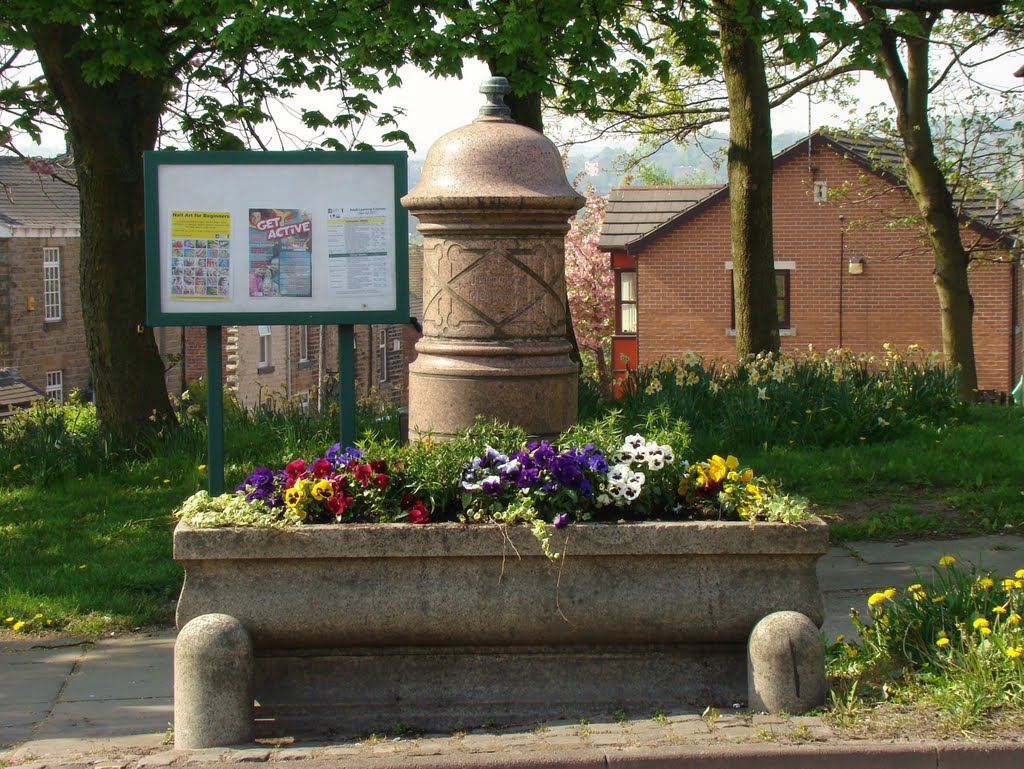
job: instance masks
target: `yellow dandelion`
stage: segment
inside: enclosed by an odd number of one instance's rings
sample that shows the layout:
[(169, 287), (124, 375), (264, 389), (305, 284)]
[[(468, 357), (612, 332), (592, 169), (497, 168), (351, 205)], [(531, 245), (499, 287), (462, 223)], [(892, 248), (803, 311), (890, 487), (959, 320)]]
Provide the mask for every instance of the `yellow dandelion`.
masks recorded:
[(19, 631), (25, 626), (25, 622), (19, 620), (19, 621), (15, 623), (11, 628), (15, 631)]
[(855, 658), (859, 655), (859, 650), (856, 646), (850, 645), (846, 645), (846, 651), (848, 658)]
[(945, 597), (944, 595), (942, 596), (937, 596), (931, 599), (933, 604), (934, 603), (941, 603), (945, 601)]
[(844, 635), (842, 634), (838, 634), (836, 638), (836, 642), (839, 643), (843, 641), (844, 639)]
[(946, 637), (940, 637), (936, 642), (936, 646), (940, 647), (944, 647), (950, 645), (950, 640)]
[(79, 571), (80, 570), (84, 570), (87, 569), (87, 564), (82, 564), (78, 566)]
[(1014, 574), (1015, 578), (1020, 579), (1024, 579), (1024, 569), (1019, 569)]
[(982, 577), (977, 580), (979, 585), (982, 589), (986, 589), (990, 588), (994, 585), (994, 581), (988, 577)]
[(997, 606), (992, 608), (992, 612), (999, 615), (1006, 614), (1008, 610), (1003, 606)]
[(882, 592), (876, 592), (871, 595), (868, 599), (868, 603), (871, 607), (879, 604), (886, 600), (886, 595)]
[(5, 618), (5, 623), (12, 623), (14, 620), (15, 619), (11, 616)]
[(1006, 647), (1005, 652), (1006, 656), (1011, 659), (1017, 659), (1024, 655), (1024, 647), (1020, 646), (1016, 646), (1014, 647)]
[(43, 618), (44, 615), (41, 613), (36, 613), (34, 617), (34, 619), (39, 619)]
[(1013, 578), (1007, 578), (1002, 580), (1001, 586), (1005, 591), (1009, 591), (1014, 588), (1016, 583)]
[(979, 617), (974, 620), (972, 624), (975, 629), (989, 628), (989, 621), (983, 617)]
[(165, 486), (166, 485), (170, 483), (170, 480), (165, 478), (162, 482)]
[(892, 599), (896, 595), (897, 591), (895, 588), (890, 587), (885, 590), (884, 594), (887, 599)]
[(202, 471), (206, 470), (207, 469), (207, 465), (203, 464), (201, 464), (197, 466), (197, 470)]
[(938, 562), (940, 566), (949, 566), (955, 563), (957, 561), (953, 556), (945, 555), (940, 558)]
[(916, 583), (909, 586), (908, 586), (907, 590), (911, 592), (920, 590), (922, 589), (922, 585), (920, 583)]
[(1021, 615), (1015, 612), (1009, 614), (1005, 622), (1010, 625), (1016, 625), (1020, 623), (1021, 619)]
[(981, 627), (977, 629), (979, 630), (979, 632), (984, 636), (990, 635), (993, 631), (988, 627)]
[(22, 466), (19, 462), (12, 467), (12, 471), (18, 471), (21, 467)]

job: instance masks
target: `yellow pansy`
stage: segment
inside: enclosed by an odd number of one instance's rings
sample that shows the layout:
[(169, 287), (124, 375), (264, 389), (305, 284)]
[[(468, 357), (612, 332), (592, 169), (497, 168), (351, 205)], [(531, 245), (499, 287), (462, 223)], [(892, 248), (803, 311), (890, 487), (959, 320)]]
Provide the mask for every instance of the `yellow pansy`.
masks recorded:
[(311, 495), (315, 500), (320, 501), (326, 500), (332, 496), (334, 492), (333, 484), (329, 480), (323, 479), (314, 484)]
[(304, 495), (301, 488), (294, 486), (293, 487), (285, 490), (284, 495), (284, 500), (286, 505), (293, 508), (299, 505), (302, 501)]

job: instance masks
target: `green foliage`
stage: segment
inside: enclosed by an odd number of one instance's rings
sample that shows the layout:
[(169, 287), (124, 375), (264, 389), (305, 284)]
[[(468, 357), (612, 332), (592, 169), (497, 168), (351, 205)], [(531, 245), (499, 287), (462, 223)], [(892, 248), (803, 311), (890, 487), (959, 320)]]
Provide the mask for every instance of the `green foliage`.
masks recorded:
[(624, 397), (616, 403), (631, 420), (661, 405), (688, 423), (696, 438), (694, 446), (698, 454), (728, 451), (736, 453), (764, 446), (830, 446), (884, 440), (904, 434), (917, 423), (947, 421), (958, 413), (956, 379), (914, 345), (904, 355), (888, 346), (882, 356), (855, 355), (847, 350), (803, 354), (798, 356), (763, 354), (733, 367), (688, 354), (678, 361), (667, 360), (642, 368), (630, 376)]
[(961, 730), (974, 726), (983, 715), (996, 708), (1024, 708), (1024, 628), (1020, 627), (1024, 608), (1024, 567), (1011, 576), (960, 570), (951, 556), (941, 558), (931, 579), (910, 586), (903, 593), (892, 587), (872, 594), (868, 600), (870, 617), (866, 623), (855, 610), (851, 615), (859, 637), (854, 641), (837, 640), (827, 651), (829, 674), (841, 680), (847, 691), (883, 683), (910, 699), (924, 699), (939, 707), (954, 728)]

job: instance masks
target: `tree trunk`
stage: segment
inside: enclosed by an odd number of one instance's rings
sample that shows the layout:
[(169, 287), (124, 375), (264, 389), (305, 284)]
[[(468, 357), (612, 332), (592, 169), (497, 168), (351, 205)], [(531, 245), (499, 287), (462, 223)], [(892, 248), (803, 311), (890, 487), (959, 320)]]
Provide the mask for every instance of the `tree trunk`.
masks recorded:
[(165, 388), (163, 366), (151, 328), (145, 326), (146, 297), (143, 169), (142, 153), (154, 148), (160, 116), (165, 105), (166, 87), (162, 81), (124, 72), (102, 85), (87, 84), (73, 49), (81, 34), (77, 27), (50, 25), (31, 28), (42, 68), (66, 119), (77, 172), (81, 206), (80, 288), (87, 349), (99, 419), (115, 440), (130, 446), (151, 426), (153, 417), (161, 421), (175, 419)]
[(936, 159), (928, 116), (929, 72), (928, 67), (928, 35), (938, 16), (918, 14), (925, 33), (920, 36), (908, 36), (903, 39), (906, 52), (906, 69), (901, 64), (896, 34), (888, 27), (883, 32), (880, 52), (888, 85), (896, 108), (897, 124), (903, 143), (903, 159), (909, 188), (918, 206), (934, 256), (935, 267), (933, 277), (939, 304), (944, 357), (947, 365), (959, 368), (959, 392), (962, 399), (970, 401), (977, 397), (977, 372), (973, 341), (973, 322), (974, 304), (968, 282), (969, 256), (963, 246), (958, 214), (943, 173)]
[(728, 163), (736, 341), (737, 356), (741, 359), (751, 354), (779, 351), (779, 340), (772, 226), (772, 179), (773, 167), (769, 97), (761, 40), (750, 24), (752, 15), (755, 23), (760, 21), (760, 6), (747, 6), (737, 0), (715, 0), (719, 15), (722, 63), (729, 104), (730, 136)]

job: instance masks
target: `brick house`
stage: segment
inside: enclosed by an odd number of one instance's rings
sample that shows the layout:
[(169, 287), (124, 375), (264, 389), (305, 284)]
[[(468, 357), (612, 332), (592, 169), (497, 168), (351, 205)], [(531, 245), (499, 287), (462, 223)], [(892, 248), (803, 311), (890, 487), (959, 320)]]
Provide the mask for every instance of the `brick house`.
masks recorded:
[[(938, 301), (932, 278), (934, 260), (918, 218), (917, 206), (897, 174), (900, 158), (878, 142), (817, 132), (775, 157), (773, 182), (775, 263), (781, 341), (783, 350), (842, 347), (876, 354), (887, 341), (902, 349), (914, 342), (929, 351), (942, 349)], [(616, 326), (612, 356), (618, 377), (628, 368), (693, 351), (707, 358), (735, 359), (728, 187), (703, 185), (670, 187), (618, 187), (611, 192), (599, 247), (608, 252), (616, 275)], [(961, 205), (962, 239), (973, 255), (968, 278), (975, 304), (974, 338), (980, 390), (1008, 393), (1021, 377), (1021, 269), (1017, 230), (1021, 207), (1002, 203), (994, 196), (967, 200)]]

